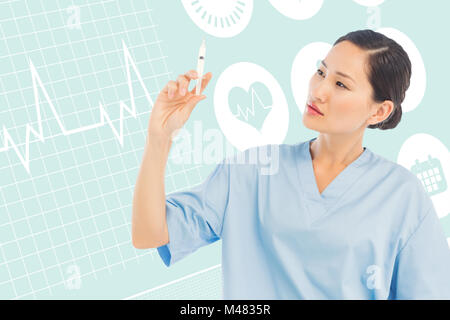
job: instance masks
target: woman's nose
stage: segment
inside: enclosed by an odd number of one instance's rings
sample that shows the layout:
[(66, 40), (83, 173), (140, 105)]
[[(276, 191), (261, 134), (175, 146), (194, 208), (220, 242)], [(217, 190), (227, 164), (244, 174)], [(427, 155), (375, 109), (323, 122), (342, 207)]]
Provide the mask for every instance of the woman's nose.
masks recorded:
[(315, 101), (322, 103), (326, 100), (329, 94), (329, 90), (326, 79), (321, 80), (311, 84), (311, 98)]

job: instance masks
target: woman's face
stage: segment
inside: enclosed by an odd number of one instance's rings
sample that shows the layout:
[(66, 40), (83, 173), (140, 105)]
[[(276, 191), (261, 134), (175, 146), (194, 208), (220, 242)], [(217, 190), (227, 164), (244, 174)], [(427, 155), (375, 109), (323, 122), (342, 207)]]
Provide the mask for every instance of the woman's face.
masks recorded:
[(303, 114), (303, 124), (308, 128), (319, 132), (335, 134), (343, 134), (363, 130), (371, 123), (367, 122), (373, 112), (374, 103), (372, 99), (372, 88), (368, 80), (365, 70), (365, 65), (367, 53), (348, 41), (343, 41), (332, 47), (309, 82), (309, 87), (307, 104), (313, 104), (318, 107), (323, 115), (311, 115), (307, 110), (307, 105)]

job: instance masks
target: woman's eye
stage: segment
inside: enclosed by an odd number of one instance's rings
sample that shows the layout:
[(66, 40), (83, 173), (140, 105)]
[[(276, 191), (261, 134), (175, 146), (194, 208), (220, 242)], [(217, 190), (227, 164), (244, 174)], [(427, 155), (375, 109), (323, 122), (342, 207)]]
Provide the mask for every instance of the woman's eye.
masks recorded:
[[(346, 86), (342, 83), (339, 81), (337, 81), (336, 84), (339, 84), (337, 85), (343, 88), (346, 88)], [(342, 86), (338, 85), (341, 84)]]
[[(343, 88), (347, 88), (342, 82), (338, 81), (336, 83), (339, 87)], [(319, 69), (317, 69), (317, 75), (318, 73), (321, 77), (323, 75), (323, 71)]]

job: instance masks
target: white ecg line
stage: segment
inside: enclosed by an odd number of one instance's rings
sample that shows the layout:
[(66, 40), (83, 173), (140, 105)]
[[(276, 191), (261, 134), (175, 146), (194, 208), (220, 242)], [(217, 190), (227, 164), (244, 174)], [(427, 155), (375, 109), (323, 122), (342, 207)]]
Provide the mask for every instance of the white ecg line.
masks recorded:
[(40, 88), (56, 119), (61, 130), (64, 135), (69, 135), (96, 128), (103, 126), (107, 122), (123, 148), (123, 133), (124, 109), (136, 119), (136, 109), (130, 70), (130, 63), (145, 93), (147, 99), (151, 106), (153, 106), (153, 102), (148, 91), (124, 41), (122, 40), (123, 51), (125, 62), (125, 66), (127, 74), (127, 81), (131, 104), (131, 108), (126, 105), (121, 99), (120, 103), (120, 116), (119, 120), (120, 126), (118, 133), (108, 114), (104, 108), (101, 101), (99, 101), (100, 117), (100, 122), (90, 125), (70, 130), (65, 129), (57, 112), (48, 94), (32, 61), (29, 59), (29, 63), (32, 79), (32, 84), (37, 115), (38, 128), (37, 132), (29, 123), (26, 125), (25, 150), (25, 157), (23, 157), (5, 126), (3, 124), (4, 147), (0, 148), (0, 152), (5, 151), (12, 147), (28, 173), (30, 173), (29, 162), (30, 158), (29, 154), (30, 136), (32, 132), (42, 143), (46, 140), (43, 134), (38, 88)]
[(269, 109), (273, 107), (271, 105), (267, 106), (264, 106), (264, 102), (263, 102), (254, 88), (252, 86), (251, 90), (251, 94), (252, 100), (250, 108), (246, 107), (242, 108), (240, 104), (237, 104), (237, 111), (234, 115), (237, 119), (241, 114), (245, 121), (248, 121), (249, 116), (249, 112), (254, 118), (255, 114), (255, 99), (257, 99), (262, 107), (262, 109)]

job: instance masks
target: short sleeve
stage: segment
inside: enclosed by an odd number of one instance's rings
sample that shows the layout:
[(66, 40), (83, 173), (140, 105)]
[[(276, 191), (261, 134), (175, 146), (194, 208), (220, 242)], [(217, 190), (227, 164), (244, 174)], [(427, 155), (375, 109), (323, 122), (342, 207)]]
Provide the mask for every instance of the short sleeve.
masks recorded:
[(221, 237), (223, 218), (227, 207), (229, 196), (229, 177), (230, 173), (229, 164), (224, 160), (216, 166), (203, 183), (185, 191), (176, 192), (166, 195), (166, 219), (168, 227), (169, 239), (169, 243), (157, 248), (158, 253), (166, 266), (168, 267), (194, 251), (201, 247), (219, 240)]
[(397, 256), (394, 268), (393, 276), (389, 298), (405, 300), (410, 299), (450, 299), (450, 252), (443, 228), (440, 222), (434, 207), (432, 207), (425, 216), (417, 228), (407, 241), (405, 245), (400, 251)]

